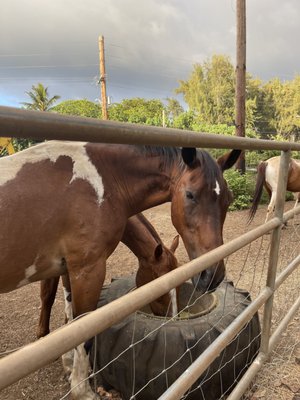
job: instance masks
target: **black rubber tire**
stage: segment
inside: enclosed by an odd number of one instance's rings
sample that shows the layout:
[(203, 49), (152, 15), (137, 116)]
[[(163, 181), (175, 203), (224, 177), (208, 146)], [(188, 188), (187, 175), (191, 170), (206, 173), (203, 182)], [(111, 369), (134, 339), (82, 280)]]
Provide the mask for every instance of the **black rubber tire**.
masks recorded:
[[(190, 319), (183, 319), (172, 321), (162, 327), (133, 347), (129, 347), (132, 341), (137, 342), (162, 324), (162, 318), (151, 316), (141, 312), (132, 315), (97, 336), (96, 359), (96, 370), (100, 369), (126, 349), (125, 353), (101, 372), (101, 383), (107, 387), (113, 387), (122, 394), (122, 399), (155, 400), (164, 392), (246, 307), (250, 304), (251, 300), (248, 292), (234, 288), (231, 282), (223, 282), (215, 292), (217, 300), (216, 307), (206, 315)], [(244, 373), (258, 352), (260, 341), (260, 326), (258, 316), (256, 313), (251, 321), (245, 326), (237, 337), (230, 343), (193, 386), (187, 398), (191, 400), (216, 400), (229, 393)], [(135, 276), (115, 280), (109, 285), (103, 288), (102, 294), (98, 306), (102, 306), (127, 293), (135, 287)], [(149, 383), (144, 390), (132, 398), (132, 396), (163, 369), (171, 365), (182, 355), (182, 359), (163, 374)], [(191, 350), (186, 352), (187, 347)]]

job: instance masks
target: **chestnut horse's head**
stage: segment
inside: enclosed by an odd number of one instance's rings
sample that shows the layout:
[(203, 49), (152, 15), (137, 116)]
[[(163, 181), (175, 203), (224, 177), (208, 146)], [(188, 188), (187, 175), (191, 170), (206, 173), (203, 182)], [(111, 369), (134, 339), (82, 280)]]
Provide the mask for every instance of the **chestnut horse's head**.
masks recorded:
[[(194, 148), (182, 148), (182, 157), (185, 167), (179, 178), (172, 194), (172, 220), (175, 227), (181, 236), (190, 259), (194, 259), (207, 252), (223, 244), (223, 226), (228, 208), (232, 200), (232, 195), (223, 176), (223, 171), (233, 166), (240, 154), (240, 150), (234, 150), (221, 157), (216, 161), (205, 151), (198, 151)], [(200, 290), (214, 290), (224, 278), (225, 272), (224, 263), (222, 259), (220, 262), (212, 266), (204, 271), (198, 276), (192, 278), (195, 287)]]
[[(177, 235), (173, 240), (170, 250), (163, 243), (158, 243), (152, 256), (147, 258), (148, 259), (139, 258), (139, 267), (136, 276), (136, 280), (137, 288), (169, 272), (178, 266), (177, 260), (174, 254), (179, 244), (179, 236)], [(178, 310), (177, 303), (178, 305), (178, 289), (173, 289), (172, 291), (162, 296), (150, 303), (151, 310), (155, 315), (162, 316), (173, 316), (177, 314)]]

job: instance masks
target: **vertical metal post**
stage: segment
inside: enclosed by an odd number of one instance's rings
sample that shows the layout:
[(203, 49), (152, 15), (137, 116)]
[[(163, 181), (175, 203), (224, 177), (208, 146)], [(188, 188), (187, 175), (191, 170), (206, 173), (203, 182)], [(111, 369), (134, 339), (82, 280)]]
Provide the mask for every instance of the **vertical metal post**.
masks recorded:
[[(290, 151), (286, 151), (281, 153), (279, 174), (278, 179), (277, 191), (275, 209), (275, 216), (281, 219), (283, 218), (287, 181), (288, 171), (290, 159)], [(271, 242), (267, 277), (266, 286), (270, 288), (274, 292), (275, 288), (275, 282), (277, 269), (279, 248), (280, 244), (280, 239), (282, 226), (279, 226), (272, 231)], [(269, 348), (269, 342), (271, 327), (271, 323), (273, 303), (274, 293), (273, 294), (266, 302), (264, 309), (261, 345), (261, 352), (267, 355)]]

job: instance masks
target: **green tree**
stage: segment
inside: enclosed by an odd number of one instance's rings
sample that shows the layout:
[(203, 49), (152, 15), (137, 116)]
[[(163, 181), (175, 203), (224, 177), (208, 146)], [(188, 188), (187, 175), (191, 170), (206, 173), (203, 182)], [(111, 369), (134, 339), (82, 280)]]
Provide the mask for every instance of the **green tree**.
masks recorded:
[(248, 73), (246, 75), (246, 101), (245, 105), (246, 109), (246, 127), (252, 129), (254, 128), (259, 130), (259, 128), (264, 126), (263, 116), (263, 112), (264, 96), (262, 86), (262, 82), (260, 79), (254, 78)]
[(263, 88), (264, 92), (265, 108), (264, 117), (268, 120), (269, 130), (274, 131), (277, 139), (290, 140), (294, 139), (294, 135), (300, 133), (300, 121), (299, 117), (300, 113), (300, 76), (298, 75), (293, 80), (282, 82), (279, 78), (275, 78), (266, 83)]
[[(180, 86), (174, 91), (178, 94), (182, 94), (186, 103), (195, 114), (195, 119), (200, 123), (233, 125), (235, 118), (235, 70), (228, 56), (221, 55), (215, 55), (202, 64), (194, 64), (192, 73), (187, 81), (180, 81)], [(262, 82), (258, 79), (254, 79), (248, 72), (246, 75), (246, 128), (257, 128), (257, 123), (262, 119), (261, 115), (263, 100), (263, 95)]]
[(115, 120), (115, 121), (145, 124), (157, 126), (161, 126), (162, 124), (164, 105), (160, 100), (156, 99), (148, 100), (141, 98), (134, 98), (130, 99), (125, 99), (120, 103), (115, 103), (109, 107), (109, 116), (110, 120)]
[(209, 59), (202, 64), (198, 64), (194, 65), (190, 78), (186, 81), (180, 81), (180, 86), (174, 91), (178, 94), (182, 94), (190, 109), (195, 112), (199, 121), (214, 124), (223, 123), (230, 124), (234, 121), (235, 78), (235, 74), (233, 66), (227, 56), (221, 55), (213, 55), (210, 61)]
[(52, 108), (51, 111), (58, 112), (56, 113), (71, 115), (76, 116), (96, 118), (102, 118), (102, 114), (100, 105), (96, 103), (90, 101), (86, 99), (79, 100), (67, 100), (60, 103)]
[(166, 99), (167, 103), (166, 108), (166, 113), (169, 120), (170, 121), (174, 121), (174, 119), (184, 112), (184, 110), (177, 99), (172, 98), (168, 98)]
[(193, 130), (193, 128), (195, 124), (195, 116), (193, 111), (188, 111), (184, 112), (175, 117), (172, 124), (172, 127), (179, 129), (189, 130)]
[(24, 105), (26, 109), (33, 110), (45, 111), (49, 111), (54, 104), (59, 98), (60, 100), (60, 96), (56, 95), (50, 98), (49, 99), (48, 87), (44, 87), (42, 83), (38, 83), (36, 86), (32, 84), (32, 90), (28, 92), (25, 93), (31, 98), (32, 102), (26, 102), (20, 103)]

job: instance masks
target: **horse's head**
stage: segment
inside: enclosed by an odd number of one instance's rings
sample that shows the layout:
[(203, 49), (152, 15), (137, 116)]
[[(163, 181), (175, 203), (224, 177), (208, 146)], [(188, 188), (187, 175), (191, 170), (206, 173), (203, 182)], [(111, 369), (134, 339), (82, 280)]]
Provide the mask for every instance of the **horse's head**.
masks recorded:
[[(240, 154), (240, 150), (234, 150), (219, 158), (216, 162), (207, 152), (201, 151), (197, 151), (193, 148), (182, 148), (182, 157), (185, 167), (179, 178), (172, 194), (172, 203), (171, 207), (173, 224), (182, 238), (186, 249), (190, 259), (194, 259), (207, 252), (223, 244), (223, 226), (227, 210), (232, 200), (232, 195), (223, 176), (223, 171), (233, 166)], [(214, 290), (224, 278), (225, 270), (223, 260), (204, 271), (198, 276), (193, 277), (194, 286), (201, 290)]]
[[(169, 272), (178, 266), (177, 260), (174, 254), (179, 242), (179, 236), (177, 235), (173, 240), (170, 250), (162, 243), (158, 243), (152, 256), (146, 259), (139, 259), (139, 268), (136, 275), (136, 280), (137, 288)], [(152, 311), (155, 315), (162, 316), (172, 316), (177, 313), (178, 295), (178, 288), (177, 288), (153, 301), (150, 305)]]

